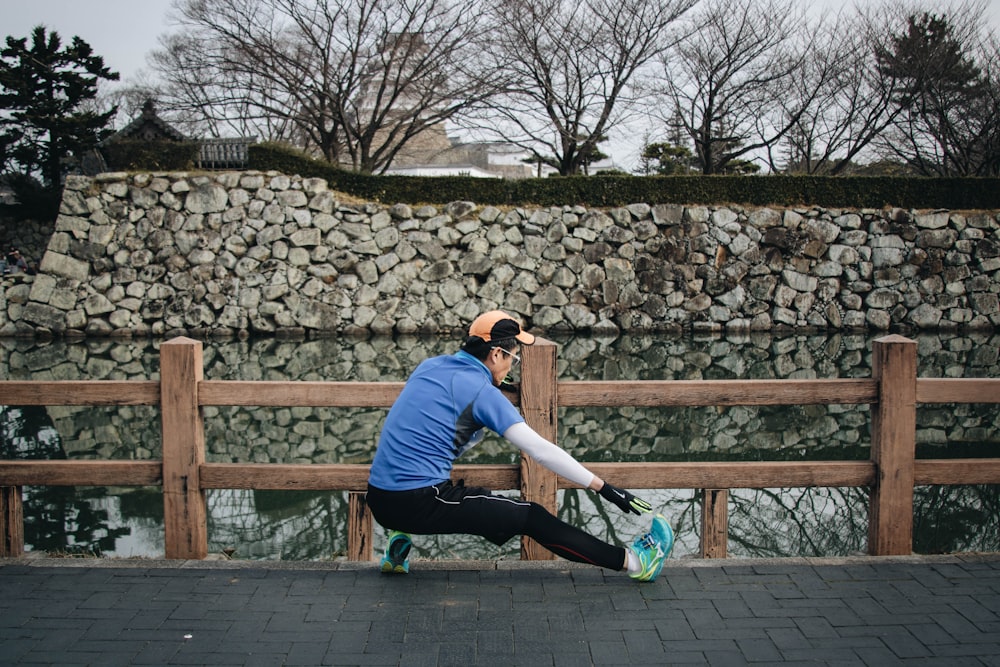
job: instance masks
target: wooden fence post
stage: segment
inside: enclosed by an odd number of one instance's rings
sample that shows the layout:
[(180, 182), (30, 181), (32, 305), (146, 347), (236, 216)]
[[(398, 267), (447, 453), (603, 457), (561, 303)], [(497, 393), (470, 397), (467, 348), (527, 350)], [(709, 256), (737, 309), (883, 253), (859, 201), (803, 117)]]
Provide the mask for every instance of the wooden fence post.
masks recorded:
[(165, 557), (169, 559), (204, 559), (207, 555), (207, 507), (205, 493), (200, 484), (200, 467), (205, 461), (205, 443), (203, 415), (198, 403), (198, 384), (203, 378), (203, 352), (201, 343), (185, 337), (179, 337), (163, 343), (160, 349), (162, 452), (165, 529)]
[(869, 527), (869, 555), (908, 555), (912, 553), (914, 471), (916, 433), (916, 342), (898, 335), (889, 335), (875, 341), (873, 349), (873, 377), (878, 383), (878, 403), (872, 406), (872, 430), (871, 459), (876, 468), (876, 481), (870, 492)]
[[(535, 344), (521, 347), (522, 357), (520, 407), (527, 424), (543, 437), (556, 443), (558, 435), (557, 373), (556, 368), (557, 344), (536, 336)], [(556, 475), (522, 453), (521, 458), (521, 493), (523, 499), (538, 503), (554, 514), (556, 513), (558, 480)], [(520, 557), (524, 560), (555, 560), (555, 555), (528, 537), (522, 537)]]
[(728, 542), (728, 503), (729, 491), (725, 489), (702, 489), (702, 513), (700, 546), (702, 558), (726, 558)]
[(22, 555), (24, 551), (24, 534), (22, 486), (0, 486), (0, 557), (16, 557)]
[(370, 561), (374, 560), (373, 546), (372, 542), (373, 536), (373, 517), (367, 507), (365, 492), (350, 491), (349, 495), (348, 518), (348, 548), (347, 558), (351, 561)]

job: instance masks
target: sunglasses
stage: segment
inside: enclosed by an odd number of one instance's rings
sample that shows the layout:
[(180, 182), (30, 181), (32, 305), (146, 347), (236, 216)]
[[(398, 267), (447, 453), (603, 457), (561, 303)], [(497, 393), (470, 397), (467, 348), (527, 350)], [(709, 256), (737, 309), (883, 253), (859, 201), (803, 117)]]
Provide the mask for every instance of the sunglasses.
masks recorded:
[(516, 354), (505, 349), (501, 347), (497, 347), (497, 349), (505, 354), (510, 356), (512, 359), (512, 366), (516, 366), (520, 364), (521, 358)]

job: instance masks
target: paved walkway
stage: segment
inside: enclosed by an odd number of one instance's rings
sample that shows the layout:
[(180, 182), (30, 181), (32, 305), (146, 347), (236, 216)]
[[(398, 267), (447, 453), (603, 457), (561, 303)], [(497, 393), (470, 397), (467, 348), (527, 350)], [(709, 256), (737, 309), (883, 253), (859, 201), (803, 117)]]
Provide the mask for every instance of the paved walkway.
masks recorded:
[(825, 664), (832, 665), (1000, 665), (1000, 554), (935, 557), (702, 561), (671, 560), (656, 584), (636, 584), (622, 574), (577, 565), (509, 562), (414, 562), (410, 576), (381, 576), (372, 564), (200, 561), (0, 559), (0, 665), (418, 665), (504, 666)]

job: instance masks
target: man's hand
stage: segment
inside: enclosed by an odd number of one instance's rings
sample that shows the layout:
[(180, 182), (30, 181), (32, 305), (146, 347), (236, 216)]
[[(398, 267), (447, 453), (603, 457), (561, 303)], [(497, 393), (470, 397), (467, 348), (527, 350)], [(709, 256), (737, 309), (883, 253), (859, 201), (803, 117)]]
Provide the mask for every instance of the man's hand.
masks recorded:
[(508, 398), (514, 400), (519, 398), (520, 394), (520, 383), (513, 382), (509, 377), (505, 378), (498, 387)]
[(646, 501), (635, 496), (628, 491), (614, 486), (606, 482), (599, 492), (602, 497), (614, 503), (623, 511), (627, 513), (631, 512), (635, 514), (648, 513), (652, 512), (652, 506)]

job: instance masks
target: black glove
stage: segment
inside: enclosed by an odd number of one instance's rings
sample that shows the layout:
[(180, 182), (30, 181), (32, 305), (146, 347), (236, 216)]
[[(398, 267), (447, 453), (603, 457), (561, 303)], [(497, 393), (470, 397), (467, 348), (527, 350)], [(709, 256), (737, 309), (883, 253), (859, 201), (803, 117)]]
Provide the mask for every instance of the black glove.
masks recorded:
[(648, 513), (652, 512), (652, 507), (648, 502), (637, 497), (628, 491), (614, 486), (606, 482), (598, 493), (604, 498), (614, 503), (623, 511), (627, 513), (631, 512), (635, 514)]
[(508, 392), (518, 394), (520, 390), (520, 383), (512, 380), (510, 376), (505, 377), (499, 385), (499, 389), (504, 392)]

